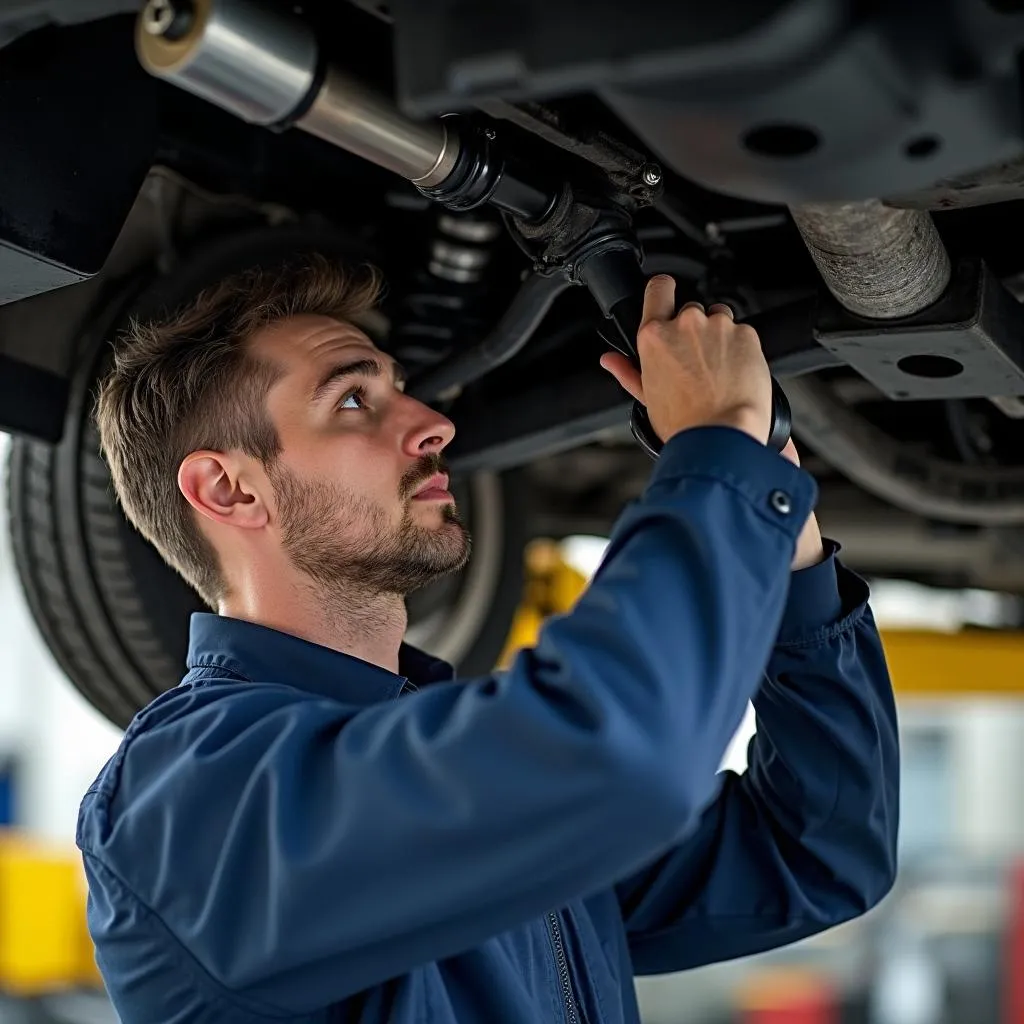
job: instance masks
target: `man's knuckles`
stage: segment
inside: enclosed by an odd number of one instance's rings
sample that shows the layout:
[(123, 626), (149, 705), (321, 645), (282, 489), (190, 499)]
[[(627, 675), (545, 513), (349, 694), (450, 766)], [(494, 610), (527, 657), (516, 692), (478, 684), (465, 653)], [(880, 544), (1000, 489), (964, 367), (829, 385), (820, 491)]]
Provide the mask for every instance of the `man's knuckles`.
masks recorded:
[(707, 323), (708, 319), (703, 307), (699, 304), (695, 303), (691, 303), (684, 306), (680, 311), (676, 318), (677, 322), (685, 326), (692, 327), (702, 326)]
[(640, 326), (637, 337), (638, 352), (643, 356), (644, 351), (652, 351), (655, 347), (664, 346), (667, 339), (667, 326), (664, 321), (651, 319), (645, 322)]

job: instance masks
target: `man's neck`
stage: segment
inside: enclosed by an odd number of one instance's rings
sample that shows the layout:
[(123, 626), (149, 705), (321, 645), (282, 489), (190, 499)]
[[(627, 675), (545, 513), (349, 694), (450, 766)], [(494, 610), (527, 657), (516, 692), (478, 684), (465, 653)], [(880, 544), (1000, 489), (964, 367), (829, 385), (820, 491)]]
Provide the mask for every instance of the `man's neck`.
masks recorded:
[(405, 604), (400, 596), (351, 592), (326, 594), (312, 583), (293, 583), (275, 586), (272, 593), (258, 589), (223, 600), (218, 610), (220, 614), (257, 623), (358, 658), (398, 674), (398, 651), (408, 625)]

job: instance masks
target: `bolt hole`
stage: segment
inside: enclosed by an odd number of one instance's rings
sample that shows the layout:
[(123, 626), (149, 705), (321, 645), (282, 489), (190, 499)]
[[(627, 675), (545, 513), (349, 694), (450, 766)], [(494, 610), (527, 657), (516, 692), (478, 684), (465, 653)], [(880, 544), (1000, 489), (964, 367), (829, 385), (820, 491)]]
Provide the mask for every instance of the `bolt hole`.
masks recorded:
[(897, 367), (904, 373), (910, 376), (931, 379), (942, 379), (954, 377), (962, 373), (964, 369), (963, 364), (956, 360), (948, 357), (936, 355), (915, 355), (902, 358), (897, 363)]
[(821, 138), (814, 129), (804, 125), (779, 123), (759, 126), (748, 131), (742, 138), (742, 145), (749, 151), (758, 155), (777, 158), (790, 158), (804, 156), (816, 150), (821, 145)]
[(933, 135), (924, 135), (912, 140), (905, 145), (904, 150), (905, 155), (911, 159), (923, 159), (932, 155), (937, 152), (941, 145), (941, 139)]

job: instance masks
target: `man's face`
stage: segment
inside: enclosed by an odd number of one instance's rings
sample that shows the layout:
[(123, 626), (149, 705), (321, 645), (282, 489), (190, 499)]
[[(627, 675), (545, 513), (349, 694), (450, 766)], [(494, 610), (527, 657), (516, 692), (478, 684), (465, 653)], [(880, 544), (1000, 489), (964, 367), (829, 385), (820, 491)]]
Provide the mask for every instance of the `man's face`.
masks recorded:
[(283, 447), (276, 464), (267, 471), (274, 490), (280, 541), (293, 566), (327, 589), (357, 586), (362, 592), (406, 594), (465, 566), (471, 543), (447, 488), (447, 473), (441, 452), (455, 434), (450, 420), (403, 393), (403, 371), (355, 327), (324, 316), (303, 315), (261, 331), (252, 341), (253, 354), (283, 366), (285, 372), (268, 393), (267, 408)]

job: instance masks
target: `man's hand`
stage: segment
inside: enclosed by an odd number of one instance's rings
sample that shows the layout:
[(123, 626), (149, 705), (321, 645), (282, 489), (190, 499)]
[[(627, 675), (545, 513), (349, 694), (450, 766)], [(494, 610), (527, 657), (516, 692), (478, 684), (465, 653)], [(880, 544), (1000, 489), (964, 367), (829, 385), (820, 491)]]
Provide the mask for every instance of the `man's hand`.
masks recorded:
[(756, 331), (748, 325), (734, 323), (732, 311), (725, 305), (713, 305), (706, 311), (700, 303), (689, 302), (676, 315), (675, 280), (667, 275), (656, 275), (648, 281), (637, 345), (641, 368), (639, 372), (624, 355), (608, 352), (600, 362), (634, 398), (644, 405), (656, 434), (664, 442), (685, 429), (703, 425), (729, 425), (747, 433), (763, 444), (767, 442), (772, 416), (772, 390), (770, 373)]
[[(749, 325), (735, 324), (730, 307), (719, 303), (705, 310), (699, 303), (687, 303), (677, 315), (675, 311), (675, 281), (667, 275), (656, 275), (647, 284), (642, 321), (637, 341), (641, 367), (639, 371), (623, 354), (610, 352), (601, 356), (601, 364), (630, 395), (646, 407), (654, 431), (665, 443), (679, 431), (698, 426), (721, 425), (743, 430), (764, 445), (767, 441), (772, 415), (771, 375), (756, 333)], [(796, 571), (818, 563), (825, 556), (816, 517), (811, 513), (799, 537), (791, 568)], [(792, 439), (780, 454), (796, 465), (801, 465)]]
[[(798, 538), (794, 558), (791, 564), (791, 570), (796, 571), (815, 565), (822, 561), (824, 557), (824, 550), (819, 526), (813, 511), (808, 518)], [(795, 465), (800, 466), (800, 459), (794, 442), (791, 438), (780, 454)]]

